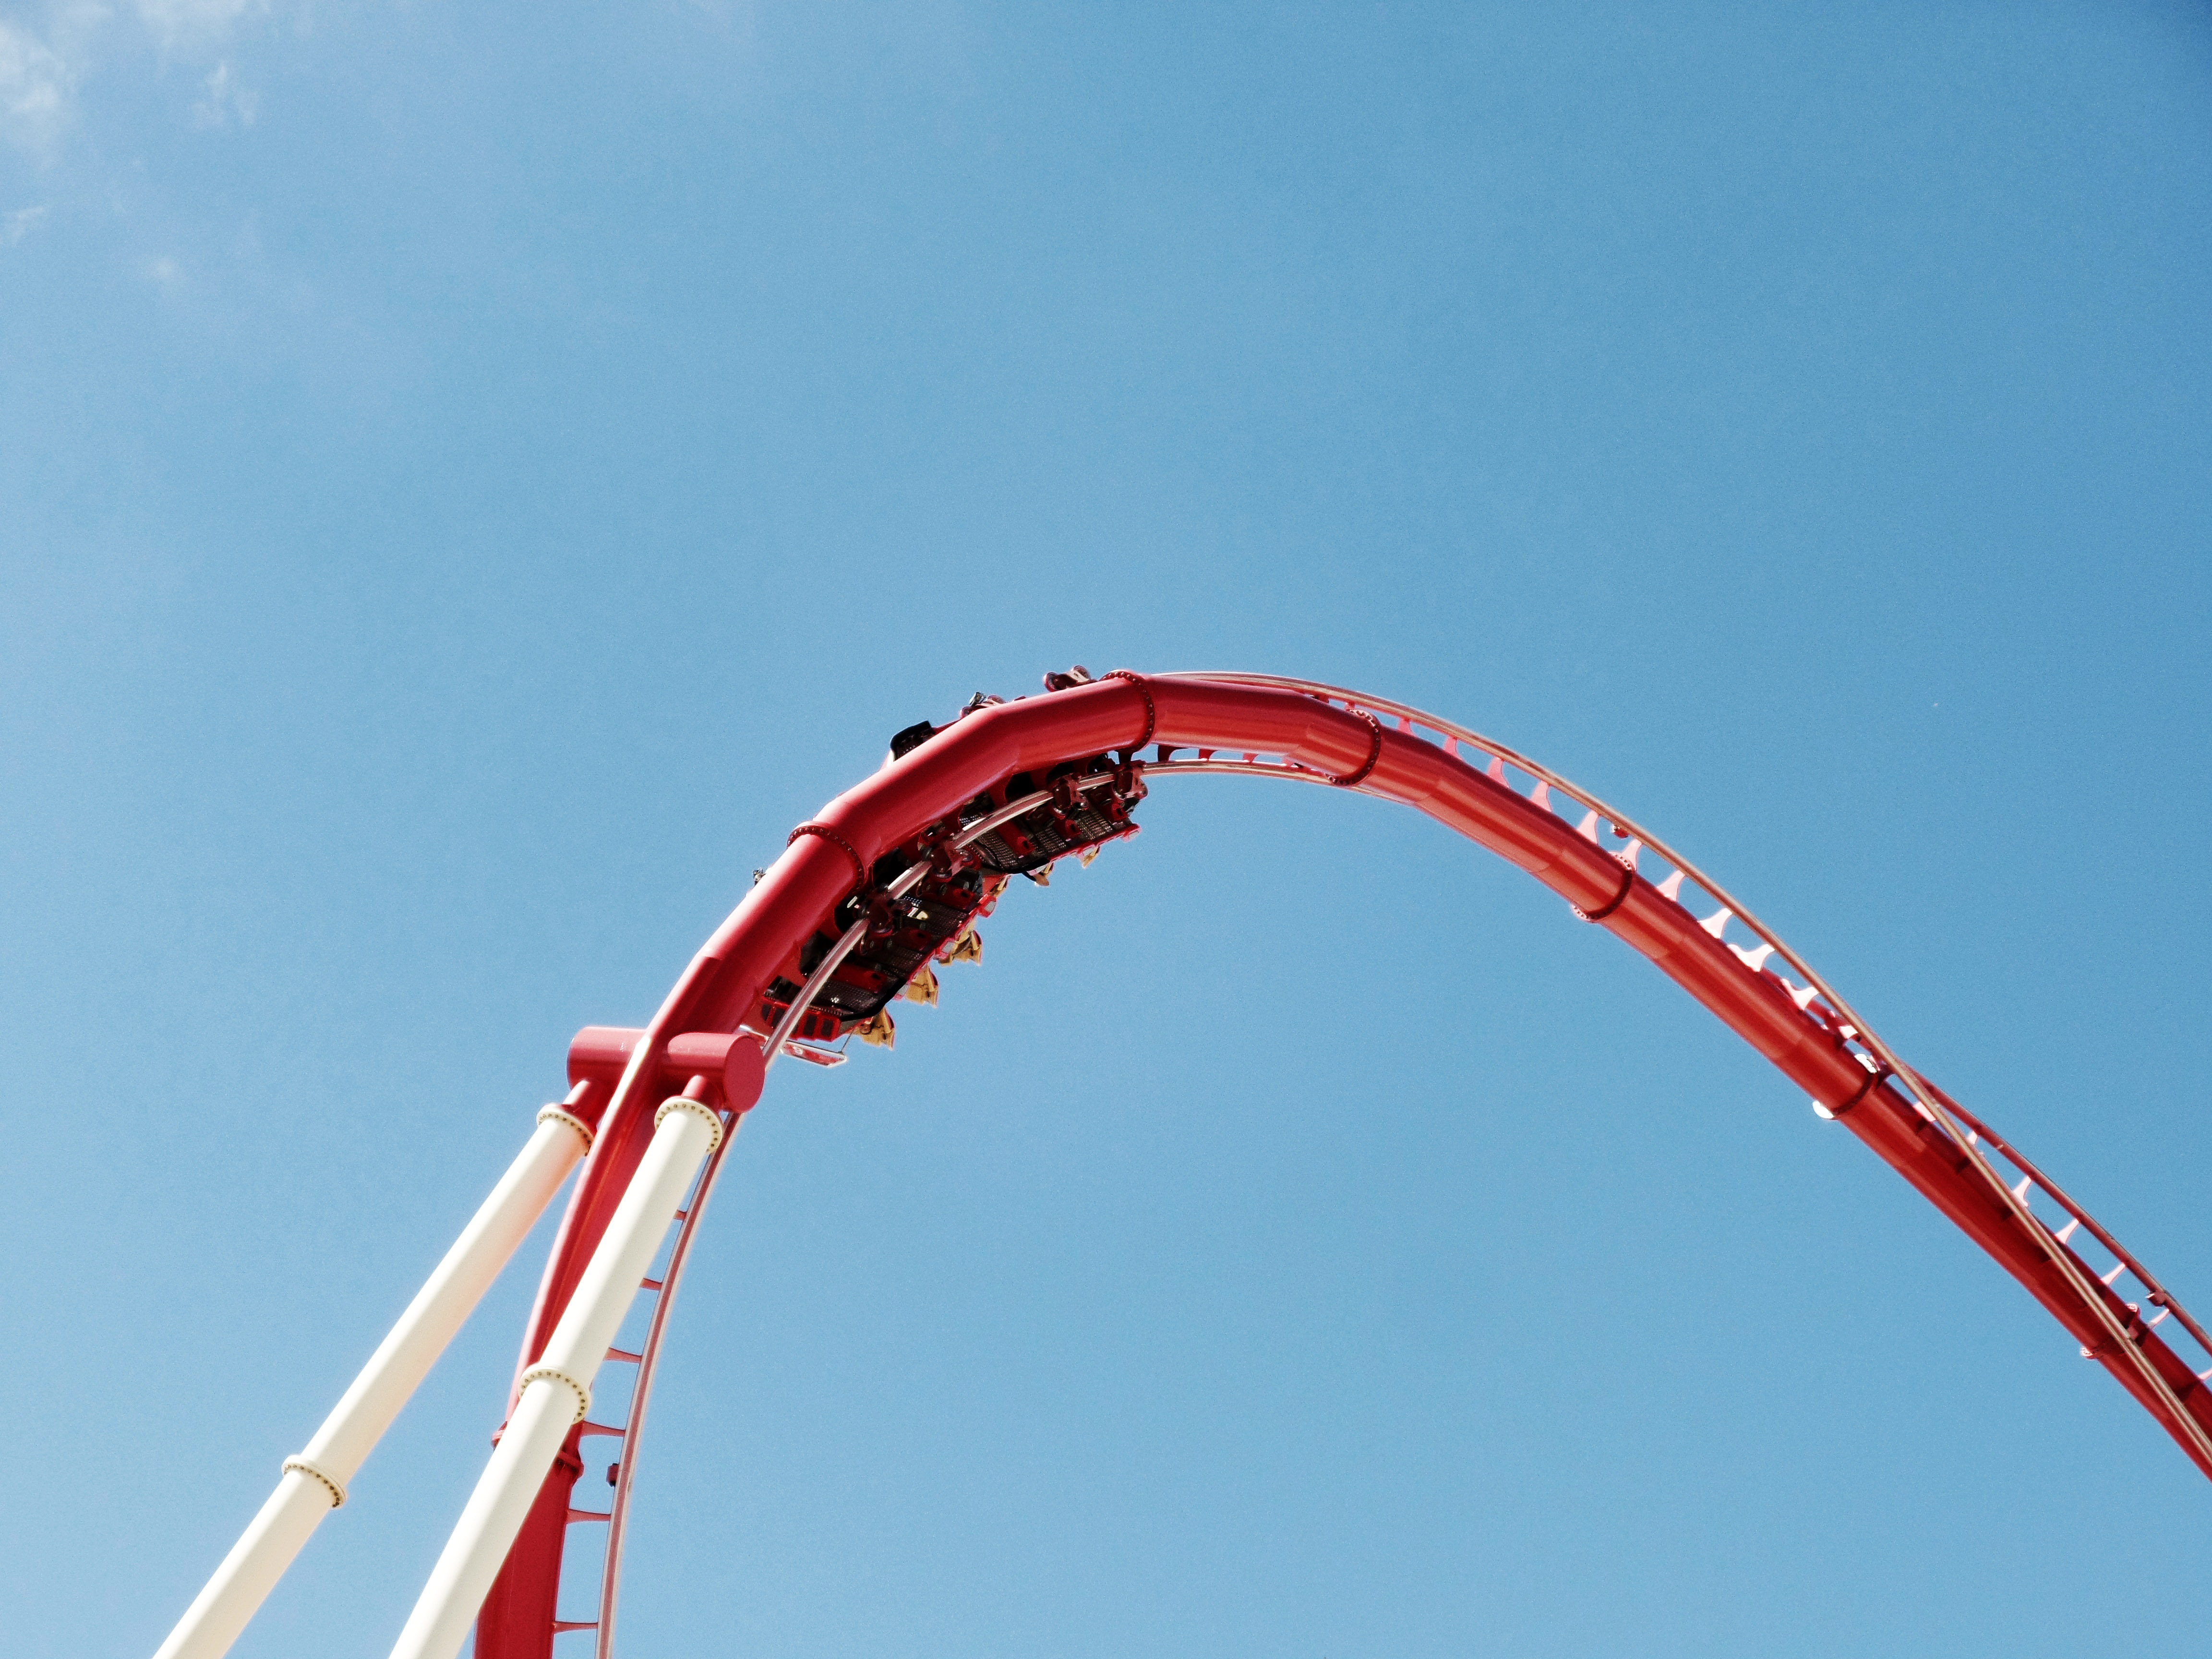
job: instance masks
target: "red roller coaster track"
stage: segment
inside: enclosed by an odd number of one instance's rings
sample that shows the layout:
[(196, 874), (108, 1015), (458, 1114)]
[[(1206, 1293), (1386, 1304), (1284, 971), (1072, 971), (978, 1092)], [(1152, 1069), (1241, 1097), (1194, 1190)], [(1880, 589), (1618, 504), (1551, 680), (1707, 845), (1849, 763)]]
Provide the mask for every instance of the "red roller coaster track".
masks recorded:
[[(912, 973), (957, 952), (1009, 872), (1128, 832), (1127, 809), (1159, 778), (1197, 773), (1266, 776), (1358, 791), (1410, 805), (1514, 863), (1644, 956), (1839, 1121), (2018, 1280), (2212, 1477), (2212, 1340), (2149, 1273), (2025, 1157), (1897, 1056), (1808, 964), (1710, 878), (1614, 809), (1496, 741), (1402, 705), (1322, 684), (1242, 673), (1086, 676), (1049, 676), (1048, 694), (1003, 704), (980, 699), (944, 729), (902, 734), (903, 753), (794, 831), (787, 850), (695, 957), (643, 1033), (591, 1030), (571, 1049), (572, 1108), (599, 1128), (559, 1231), (523, 1343), (518, 1378), (537, 1361), (644, 1153), (670, 1067), (744, 1030), (763, 1039), (769, 1054), (836, 1062), (814, 1040), (862, 1029)], [(638, 1367), (626, 1422), (578, 1424), (545, 1482), (477, 1619), (477, 1659), (547, 1659), (559, 1632), (595, 1630), (599, 1654), (611, 1653), (624, 1522), (653, 1369), (680, 1276), (731, 1139), (721, 1139), (686, 1200), (642, 1348), (607, 1357)], [(562, 1564), (571, 1526), (608, 1527), (597, 1618), (559, 1620)], [(574, 1506), (582, 1437), (621, 1437), (614, 1503), (606, 1513)], [(2114, 1259), (2107, 1270), (2075, 1248), (2080, 1232)], [(2168, 1341), (2177, 1326), (2195, 1353), (2187, 1359)]]

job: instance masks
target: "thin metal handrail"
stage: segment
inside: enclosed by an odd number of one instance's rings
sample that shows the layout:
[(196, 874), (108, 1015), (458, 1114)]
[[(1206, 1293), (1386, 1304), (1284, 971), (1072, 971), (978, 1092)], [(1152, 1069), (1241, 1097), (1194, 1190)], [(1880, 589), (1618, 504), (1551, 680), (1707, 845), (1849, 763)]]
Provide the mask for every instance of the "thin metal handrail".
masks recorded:
[(2145, 1289), (2156, 1306), (2171, 1312), (2211, 1358), (2212, 1340), (2167, 1289), (2141, 1265), (2140, 1261), (2087, 1212), (2020, 1152), (1938, 1087), (1928, 1085), (1945, 1105), (2025, 1176), (2036, 1189), (2048, 1196), (2110, 1251)]
[[(1182, 672), (1152, 678), (1271, 687), (1346, 703), (1347, 708), (1393, 715), (1409, 731), (1415, 723), (1475, 748), (1557, 790), (1650, 848), (1720, 902), (1732, 917), (1797, 970), (1829, 1005), (1848, 1036), (1872, 1054), (1907, 1090), (1922, 1112), (1970, 1159), (1997, 1200), (2035, 1236), (2050, 1240), (2047, 1255), (2169, 1413), (2198, 1455), (2212, 1465), (2212, 1437), (2186, 1408), (2179, 1395), (2133, 1340), (2083, 1266), (1983, 1157), (1977, 1140), (1929, 1087), (1809, 964), (1722, 886), (1662, 841), (1593, 794), (1499, 741), (1413, 707), (1323, 683), (1239, 672)], [(2204, 1340), (2194, 1320), (2184, 1317), (2185, 1325), (2201, 1343)], [(2131, 1259), (2116, 1249), (2124, 1263)]]
[[(1966, 1123), (1970, 1132), (1988, 1144), (2031, 1182), (2033, 1189), (2044, 1194), (2114, 1255), (2153, 1298), (2154, 1305), (2172, 1314), (2212, 1360), (2212, 1340), (2169, 1290), (2160, 1281), (2091, 1214), (2015, 1147), (1942, 1090), (1916, 1073), (1915, 1076), (1939, 1097), (1941, 1103)], [(1332, 783), (1328, 775), (1295, 763), (1217, 759), (1199, 762), (1155, 763), (1143, 769), (1148, 780), (1185, 774), (1263, 776), (1323, 785)], [(1547, 783), (1586, 805), (1589, 802), (1565, 785), (1548, 779)], [(1674, 862), (1668, 848), (1645, 842), (1662, 861)], [(1747, 921), (1764, 943), (1770, 943), (1764, 930)], [(1674, 866), (1692, 876), (1696, 872), (1678, 862)], [(1745, 920), (1740, 912), (1730, 912), (1735, 920)], [(1698, 885), (1711, 890), (1701, 878)], [(1717, 901), (1727, 895), (1714, 893)]]
[(636, 1449), (646, 1416), (657, 1356), (689, 1255), (723, 1160), (735, 1139), (734, 1118), (697, 1179), (685, 1206), (678, 1235), (659, 1286), (655, 1307), (638, 1359), (630, 1401), (621, 1430), (621, 1449), (616, 1487), (606, 1519), (610, 1529), (605, 1547), (595, 1644), (598, 1659), (611, 1659), (627, 1510), (635, 1470)]

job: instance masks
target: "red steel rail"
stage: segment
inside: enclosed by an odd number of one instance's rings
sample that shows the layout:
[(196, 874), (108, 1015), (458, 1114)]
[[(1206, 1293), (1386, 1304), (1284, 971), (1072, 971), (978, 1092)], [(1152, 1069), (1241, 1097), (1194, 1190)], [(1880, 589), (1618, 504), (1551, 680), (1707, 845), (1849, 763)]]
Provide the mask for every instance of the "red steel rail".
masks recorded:
[[(1237, 673), (1118, 675), (1032, 698), (976, 708), (829, 804), (692, 959), (633, 1052), (571, 1197), (526, 1334), (517, 1376), (536, 1360), (650, 1139), (662, 1054), (679, 1035), (749, 1029), (781, 963), (859, 890), (886, 854), (951, 838), (962, 805), (1014, 775), (1117, 750), (1147, 781), (1189, 773), (1260, 775), (1346, 788), (1410, 805), (1514, 863), (1641, 953), (1863, 1141), (2021, 1284), (2212, 1477), (2212, 1341), (2160, 1283), (2023, 1156), (1899, 1059), (1805, 962), (1711, 878), (1615, 809), (1502, 744), (1407, 706), (1315, 683)], [(477, 1659), (550, 1659), (556, 1632), (593, 1631), (601, 1659), (611, 1654), (623, 1529), (643, 1413), (675, 1290), (722, 1160), (718, 1157), (700, 1176), (664, 1271), (626, 1425), (579, 1425), (623, 1438), (611, 1515), (572, 1508), (572, 1488), (583, 1466), (574, 1435), (549, 1477), (477, 1620)], [(559, 1620), (557, 1612), (567, 1528), (580, 1522), (609, 1525), (597, 1620)], [(2069, 1242), (2080, 1229), (2117, 1259), (2100, 1274)], [(2157, 1330), (2170, 1316), (2197, 1352), (2188, 1361)], [(1638, 868), (1646, 853), (1668, 867), (1656, 883)], [(2057, 1226), (2036, 1214), (2039, 1197), (2064, 1218)], [(1700, 920), (1691, 902), (1697, 891), (1717, 908)], [(1583, 811), (1578, 823), (1559, 815), (1558, 797)], [(2124, 1276), (2142, 1289), (2134, 1301), (2115, 1287)]]

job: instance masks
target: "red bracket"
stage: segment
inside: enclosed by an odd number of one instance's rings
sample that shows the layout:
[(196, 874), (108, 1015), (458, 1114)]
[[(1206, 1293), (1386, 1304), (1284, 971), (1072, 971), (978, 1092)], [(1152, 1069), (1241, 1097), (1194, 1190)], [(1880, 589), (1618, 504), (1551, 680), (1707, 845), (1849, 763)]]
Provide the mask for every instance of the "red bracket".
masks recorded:
[(856, 850), (842, 835), (828, 825), (808, 822), (795, 828), (787, 837), (787, 846), (803, 836), (813, 836), (825, 840), (844, 852), (853, 864), (857, 883), (864, 887), (869, 879), (867, 867)]
[(1156, 710), (1152, 691), (1143, 677), (1131, 671), (1116, 669), (1109, 672), (1101, 678), (1118, 678), (1130, 683), (1139, 693), (1143, 699), (1146, 710), (1146, 725), (1143, 735), (1133, 744), (1127, 746), (1130, 752), (1141, 749), (1152, 742), (1157, 728)]
[[(671, 1038), (661, 1059), (660, 1079), (664, 1085), (682, 1088), (694, 1077), (704, 1077), (726, 1108), (739, 1115), (751, 1108), (761, 1094), (765, 1067), (763, 1054), (757, 1040), (743, 1033), (687, 1033)], [(644, 1031), (625, 1028), (586, 1027), (573, 1038), (568, 1055), (568, 1073), (573, 1084), (590, 1080), (614, 1086), (626, 1069)]]
[(1324, 772), (1320, 775), (1334, 786), (1346, 788), (1355, 787), (1372, 773), (1380, 759), (1383, 745), (1382, 729), (1375, 714), (1364, 710), (1352, 710), (1369, 725), (1372, 735), (1370, 752), (1364, 764), (1352, 773), (1340, 776)]
[(1634, 869), (1623, 863), (1623, 881), (1613, 900), (1595, 910), (1583, 911), (1577, 907), (1576, 913), (1587, 921), (1594, 923), (1601, 921), (1618, 910), (1633, 889), (1636, 875)]

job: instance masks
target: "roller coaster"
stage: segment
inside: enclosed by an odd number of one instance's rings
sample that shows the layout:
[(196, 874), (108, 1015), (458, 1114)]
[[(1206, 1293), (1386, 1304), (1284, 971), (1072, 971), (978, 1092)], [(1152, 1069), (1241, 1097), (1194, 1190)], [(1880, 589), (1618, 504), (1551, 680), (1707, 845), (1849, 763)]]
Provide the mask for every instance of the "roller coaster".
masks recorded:
[[(579, 1163), (581, 1167), (536, 1297), (495, 1451), (392, 1650), (393, 1659), (453, 1659), (474, 1627), (476, 1659), (550, 1659), (562, 1634), (588, 1635), (598, 1659), (613, 1654), (623, 1543), (652, 1385), (678, 1289), (735, 1134), (779, 1060), (837, 1066), (852, 1044), (895, 1042), (894, 1001), (934, 1001), (939, 969), (981, 957), (980, 924), (1016, 877), (1046, 884), (1054, 865), (1136, 833), (1135, 811), (1161, 781), (1197, 775), (1261, 777), (1379, 796), (1414, 808), (1518, 866), (1651, 962), (1851, 1133), (2013, 1276), (2212, 1478), (2212, 1340), (2160, 1282), (2023, 1153), (1898, 1055), (1818, 973), (1712, 878), (1623, 813), (1501, 743), (1413, 708), (1330, 685), (1251, 673), (1091, 674), (1080, 668), (1045, 676), (1043, 693), (1008, 701), (978, 695), (942, 726), (924, 721), (896, 734), (884, 766), (793, 830), (785, 850), (693, 957), (645, 1029), (586, 1028), (568, 1048), (565, 1098), (542, 1109), (525, 1148), (268, 1500), (160, 1650), (156, 1659), (216, 1659), (228, 1650), (443, 1350)], [(603, 1528), (592, 1617), (562, 1618), (564, 1564), (577, 1565), (579, 1528)], [(611, 1449), (606, 1509), (577, 1502), (587, 1444)], [(625, 1412), (593, 1416), (595, 1383), (606, 1365), (635, 1368)], [(640, 1346), (614, 1346), (638, 1296), (654, 1298)]]

